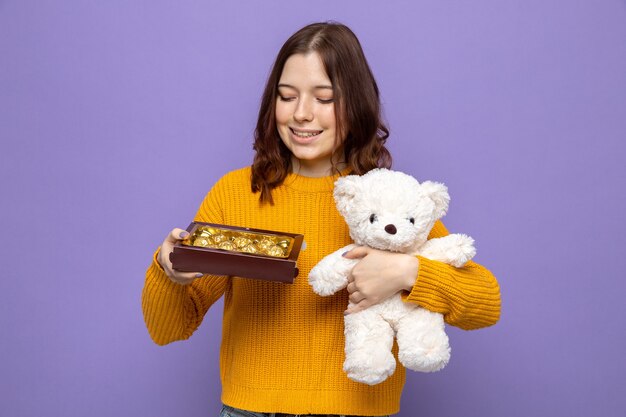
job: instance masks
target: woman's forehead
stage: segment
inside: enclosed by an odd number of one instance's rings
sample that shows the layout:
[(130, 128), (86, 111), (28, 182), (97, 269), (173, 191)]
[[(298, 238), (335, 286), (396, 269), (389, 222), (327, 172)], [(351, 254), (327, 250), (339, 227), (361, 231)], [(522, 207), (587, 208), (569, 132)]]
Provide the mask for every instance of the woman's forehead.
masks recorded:
[(332, 90), (332, 84), (326, 72), (320, 57), (315, 51), (307, 54), (295, 54), (289, 57), (285, 63), (277, 86), (298, 89), (303, 88), (321, 90), (328, 89)]

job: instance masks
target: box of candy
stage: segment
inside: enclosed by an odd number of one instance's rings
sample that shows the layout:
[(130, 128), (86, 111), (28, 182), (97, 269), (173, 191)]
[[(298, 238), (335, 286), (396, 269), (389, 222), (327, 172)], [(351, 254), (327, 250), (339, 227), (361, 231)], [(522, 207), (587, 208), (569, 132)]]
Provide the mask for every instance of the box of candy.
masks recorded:
[(198, 222), (192, 222), (187, 229), (189, 236), (175, 246), (170, 256), (174, 269), (182, 271), (195, 272), (217, 275), (227, 275), (289, 283), (293, 282), (298, 273), (297, 261), (303, 242), (303, 235), (290, 233)]

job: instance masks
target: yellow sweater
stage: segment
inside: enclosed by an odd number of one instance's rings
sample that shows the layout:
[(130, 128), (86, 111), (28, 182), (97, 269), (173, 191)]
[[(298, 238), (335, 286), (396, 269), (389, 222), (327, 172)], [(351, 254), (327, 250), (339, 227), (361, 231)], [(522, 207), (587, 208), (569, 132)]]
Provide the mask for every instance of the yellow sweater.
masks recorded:
[[(151, 337), (159, 345), (189, 338), (200, 324), (209, 307), (224, 294), (223, 330), (220, 357), (222, 401), (231, 406), (258, 412), (271, 412), (364, 415), (397, 414), (406, 371), (398, 362), (396, 373), (381, 384), (371, 386), (350, 381), (342, 369), (344, 357), (343, 312), (348, 304), (347, 291), (342, 291), (330, 297), (320, 297), (313, 292), (307, 281), (309, 271), (321, 258), (351, 242), (347, 226), (335, 207), (332, 192), (334, 180), (338, 177), (311, 178), (290, 174), (282, 185), (273, 191), (274, 205), (260, 205), (256, 194), (250, 192), (250, 168), (243, 168), (226, 175), (216, 183), (199, 208), (194, 220), (303, 234), (307, 245), (297, 261), (300, 273), (293, 284), (288, 284), (224, 276), (205, 276), (186, 286), (175, 283), (168, 278), (154, 259), (147, 271), (142, 300), (144, 318)], [(465, 329), (473, 329), (492, 325), (498, 320), (500, 311), (499, 287), (493, 275), (485, 268), (471, 261), (461, 269), (420, 257), (420, 268), (414, 288), (405, 300), (444, 314), (447, 323)], [(430, 237), (440, 237), (448, 233), (441, 222), (437, 222)]]

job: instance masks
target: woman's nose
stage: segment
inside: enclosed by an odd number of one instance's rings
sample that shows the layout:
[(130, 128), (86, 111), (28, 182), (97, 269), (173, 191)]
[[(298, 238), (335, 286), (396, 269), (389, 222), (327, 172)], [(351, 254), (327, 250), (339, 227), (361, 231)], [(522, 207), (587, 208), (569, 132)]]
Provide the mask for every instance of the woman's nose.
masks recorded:
[(306, 121), (310, 121), (313, 119), (313, 115), (310, 103), (307, 102), (307, 100), (303, 100), (299, 100), (293, 116), (295, 121), (301, 122)]

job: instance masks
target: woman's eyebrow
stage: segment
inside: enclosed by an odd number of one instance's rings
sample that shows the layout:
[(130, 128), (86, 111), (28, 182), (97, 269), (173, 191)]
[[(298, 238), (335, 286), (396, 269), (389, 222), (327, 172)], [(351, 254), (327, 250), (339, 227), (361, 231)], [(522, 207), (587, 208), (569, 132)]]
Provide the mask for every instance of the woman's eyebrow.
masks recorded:
[[(333, 87), (329, 85), (317, 85), (319, 86), (314, 86), (313, 89), (328, 89), (333, 90)], [(290, 88), (296, 90), (297, 90), (297, 88), (291, 85), (283, 83), (281, 83), (277, 86), (278, 88), (283, 87)]]

